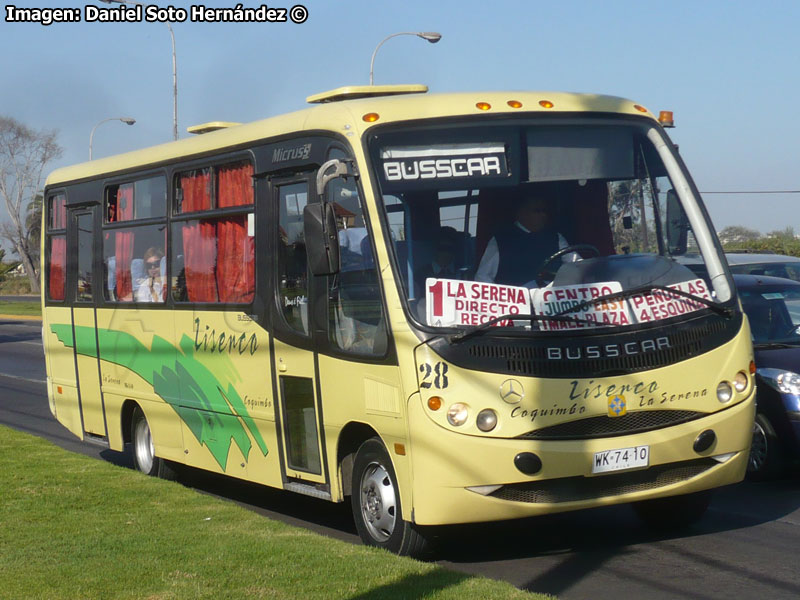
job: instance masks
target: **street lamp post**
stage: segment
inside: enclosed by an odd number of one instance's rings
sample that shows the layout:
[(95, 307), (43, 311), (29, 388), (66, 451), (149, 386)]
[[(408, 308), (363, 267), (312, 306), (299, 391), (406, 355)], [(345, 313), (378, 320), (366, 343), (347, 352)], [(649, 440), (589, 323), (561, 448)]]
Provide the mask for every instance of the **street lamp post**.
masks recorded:
[(375, 49), (372, 55), (370, 66), (370, 85), (373, 85), (373, 69), (375, 57), (379, 48), (387, 41), (392, 38), (403, 35), (407, 35), (416, 36), (426, 40), (431, 43), (437, 43), (442, 37), (440, 33), (436, 32), (400, 32), (389, 35), (380, 42)]
[[(173, 82), (173, 139), (178, 140), (178, 134), (177, 83), (177, 69), (176, 50), (174, 32), (170, 24), (165, 22), (170, 34), (172, 46), (172, 60)], [(142, 6), (146, 6), (144, 3), (136, 0), (99, 0), (105, 3), (132, 4)]]
[(118, 120), (129, 125), (135, 124), (135, 119), (128, 117), (116, 117), (112, 118), (109, 118), (102, 120), (93, 126), (90, 134), (89, 145), (89, 160), (93, 160), (92, 159), (93, 137), (96, 129), (101, 124), (109, 121)]

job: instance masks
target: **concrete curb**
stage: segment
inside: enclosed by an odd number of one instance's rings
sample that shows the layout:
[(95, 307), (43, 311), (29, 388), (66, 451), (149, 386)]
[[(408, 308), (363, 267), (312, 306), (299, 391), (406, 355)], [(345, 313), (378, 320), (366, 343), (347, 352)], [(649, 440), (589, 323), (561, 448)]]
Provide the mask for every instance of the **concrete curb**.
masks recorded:
[(8, 320), (31, 321), (37, 321), (42, 322), (42, 316), (26, 315), (12, 315), (0, 314), (0, 320)]

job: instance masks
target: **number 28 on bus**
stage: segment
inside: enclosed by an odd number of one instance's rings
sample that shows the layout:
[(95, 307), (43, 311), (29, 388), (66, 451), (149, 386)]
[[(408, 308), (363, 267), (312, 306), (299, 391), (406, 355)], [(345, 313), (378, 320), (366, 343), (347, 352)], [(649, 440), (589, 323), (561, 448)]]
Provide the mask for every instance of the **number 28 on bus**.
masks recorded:
[(707, 505), (709, 490), (743, 478), (754, 411), (753, 363), (749, 332), (725, 261), (699, 194), (662, 123), (640, 105), (614, 97), (531, 92), (428, 95), (425, 86), (347, 87), (311, 97), (306, 110), (245, 125), (217, 122), (197, 127), (192, 138), (58, 170), (47, 179), (43, 242), (44, 330), (50, 409), (73, 434), (120, 452), (130, 443), (138, 470), (167, 477), (181, 464), (335, 502), (349, 502), (363, 542), (403, 554), (422, 555), (428, 549), (427, 526), (505, 520), (616, 503), (633, 503), (645, 521), (698, 519)]

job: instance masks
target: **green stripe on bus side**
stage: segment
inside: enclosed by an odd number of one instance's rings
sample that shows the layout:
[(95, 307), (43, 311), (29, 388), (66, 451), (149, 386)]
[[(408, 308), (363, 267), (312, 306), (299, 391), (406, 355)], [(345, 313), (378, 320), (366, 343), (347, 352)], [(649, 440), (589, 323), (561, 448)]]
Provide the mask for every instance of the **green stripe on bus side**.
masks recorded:
[[(200, 443), (206, 445), (222, 469), (225, 470), (231, 442), (235, 442), (247, 461), (252, 445), (242, 423), (247, 427), (265, 457), (268, 453), (267, 446), (247, 408), (232, 383), (224, 384), (203, 364), (195, 358), (194, 342), (186, 335), (182, 336), (179, 349), (155, 334), (149, 351), (136, 337), (124, 332), (98, 328), (97, 333), (101, 359), (129, 369), (152, 385), (156, 394), (170, 404)], [(79, 354), (97, 358), (94, 340), (95, 328), (76, 326), (74, 340), (71, 325), (51, 325), (51, 330), (66, 347), (75, 347)], [(206, 411), (206, 420), (197, 410)], [(238, 379), (238, 372), (229, 373)]]

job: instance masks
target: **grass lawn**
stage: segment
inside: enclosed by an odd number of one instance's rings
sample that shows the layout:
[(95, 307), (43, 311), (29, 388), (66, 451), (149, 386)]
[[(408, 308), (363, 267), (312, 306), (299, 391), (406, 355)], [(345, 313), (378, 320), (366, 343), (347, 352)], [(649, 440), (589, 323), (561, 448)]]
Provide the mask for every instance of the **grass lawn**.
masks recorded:
[(0, 315), (4, 314), (7, 315), (32, 316), (41, 317), (41, 304), (37, 301), (26, 301), (16, 302), (0, 301)]
[(76, 599), (143, 598), (160, 600), (188, 598), (359, 599), (543, 599), (501, 582), (452, 572), (434, 565), (395, 556), (379, 550), (334, 540), (260, 516), (229, 501), (217, 499), (177, 484), (144, 476), (137, 472), (60, 449), (50, 442), (0, 426), (0, 597), (9, 598)]

